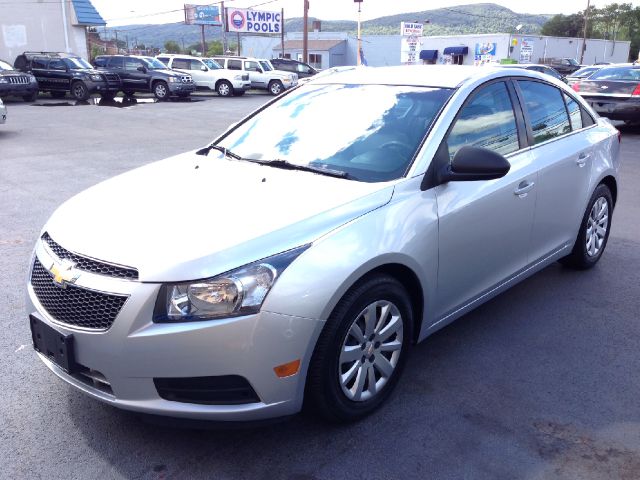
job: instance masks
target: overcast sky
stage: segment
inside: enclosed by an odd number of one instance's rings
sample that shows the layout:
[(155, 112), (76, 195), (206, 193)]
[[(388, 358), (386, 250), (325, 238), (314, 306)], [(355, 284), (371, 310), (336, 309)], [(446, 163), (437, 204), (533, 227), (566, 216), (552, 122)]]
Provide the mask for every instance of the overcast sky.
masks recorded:
[[(185, 2), (181, 0), (129, 0), (125, 1), (103, 0), (91, 0), (109, 26), (144, 23), (164, 23), (181, 21), (184, 17), (181, 10)], [(362, 19), (366, 20), (388, 15), (420, 11), (442, 7), (452, 7), (456, 3), (445, 0), (364, 0), (362, 4)], [(510, 0), (493, 2), (519, 13), (542, 13), (549, 14), (562, 13), (567, 14), (574, 13), (586, 7), (586, 0), (537, 0), (529, 2)], [(350, 0), (310, 0), (309, 15), (325, 20), (357, 19), (357, 5)], [(225, 6), (242, 8), (253, 7), (260, 10), (277, 10), (285, 8), (285, 17), (300, 17), (303, 13), (303, 0), (226, 0)], [(613, 2), (607, 0), (592, 0), (590, 4), (600, 7)], [(485, 3), (489, 0), (461, 0), (460, 4)], [(207, 4), (207, 1), (187, 0), (197, 4)], [(640, 6), (640, 0), (631, 0), (633, 6)]]

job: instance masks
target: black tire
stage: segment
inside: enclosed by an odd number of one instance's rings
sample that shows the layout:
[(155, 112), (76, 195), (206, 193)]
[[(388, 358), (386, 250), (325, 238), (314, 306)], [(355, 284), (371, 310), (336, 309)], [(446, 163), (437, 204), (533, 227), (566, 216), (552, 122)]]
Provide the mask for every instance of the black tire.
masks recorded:
[(88, 90), (85, 84), (81, 81), (77, 81), (71, 84), (71, 94), (75, 100), (84, 101), (88, 99), (90, 95)]
[(135, 93), (134, 91), (123, 91), (123, 94), (127, 97), (133, 97)]
[(272, 95), (276, 96), (280, 94), (284, 91), (284, 87), (281, 81), (277, 80), (273, 80), (269, 83), (268, 87), (269, 91)]
[(51, 91), (50, 93), (53, 98), (60, 99), (65, 97), (66, 96), (66, 92), (60, 91)]
[(25, 102), (32, 102), (36, 100), (38, 96), (38, 93), (36, 92), (28, 95), (25, 95), (22, 97)]
[(219, 96), (224, 97), (228, 97), (233, 95), (233, 87), (231, 83), (225, 80), (221, 80), (223, 81), (218, 82), (216, 86), (216, 91)]
[(236, 90), (238, 91), (234, 91), (234, 95), (237, 96), (242, 96), (246, 93), (245, 92), (244, 90)]
[(156, 81), (153, 85), (153, 93), (156, 99), (163, 101), (169, 99), (170, 93), (167, 83), (163, 81)]
[[(578, 234), (571, 253), (560, 260), (563, 265), (582, 270), (592, 268), (600, 259), (606, 247), (611, 227), (611, 223), (614, 204), (610, 189), (604, 184), (600, 184), (595, 189), (590, 199), (582, 220)], [(594, 210), (594, 205), (599, 202), (606, 201), (607, 210), (606, 219), (607, 217), (606, 228), (600, 247), (595, 251), (589, 251), (588, 245), (592, 245), (588, 241), (587, 236), (590, 230), (593, 219), (592, 211)], [(591, 242), (597, 242), (595, 238), (591, 238)]]
[[(305, 405), (328, 420), (335, 422), (347, 422), (361, 419), (380, 407), (393, 391), (408, 357), (412, 339), (413, 322), (410, 298), (402, 284), (391, 276), (378, 274), (364, 279), (349, 290), (340, 301), (327, 321), (319, 338), (310, 362), (305, 393)], [(395, 366), (381, 388), (369, 398), (359, 399), (349, 398), (343, 389), (355, 389), (360, 373), (356, 374), (350, 388), (348, 380), (342, 387), (337, 376), (346, 374), (344, 366), (348, 372), (359, 366), (372, 369), (374, 375), (381, 375), (374, 383), (383, 378), (382, 371), (371, 364), (367, 367), (374, 356), (383, 353), (377, 350), (381, 344), (376, 339), (377, 332), (363, 340), (367, 343), (360, 345), (350, 333), (350, 329), (357, 324), (364, 326), (364, 309), (378, 301), (389, 302), (396, 307), (401, 317), (401, 342), (395, 334), (381, 341), (386, 345), (393, 340), (401, 344)], [(362, 358), (340, 363), (341, 351), (348, 345), (358, 347), (355, 351), (356, 357), (362, 352)], [(358, 327), (360, 332), (367, 336), (366, 328)], [(392, 356), (393, 352), (384, 352), (385, 358)], [(365, 382), (369, 391), (368, 369)], [(382, 311), (375, 307), (376, 315)]]

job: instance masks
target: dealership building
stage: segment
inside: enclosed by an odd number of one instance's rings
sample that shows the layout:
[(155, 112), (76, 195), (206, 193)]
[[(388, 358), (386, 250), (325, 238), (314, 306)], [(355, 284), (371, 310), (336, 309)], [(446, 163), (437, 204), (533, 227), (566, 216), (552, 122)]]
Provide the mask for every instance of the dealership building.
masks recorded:
[[(543, 63), (552, 59), (569, 58), (580, 60), (580, 52), (583, 42), (582, 38), (553, 37), (547, 36), (497, 33), (493, 34), (455, 35), (449, 36), (418, 36), (407, 42), (408, 38), (400, 35), (363, 35), (362, 41), (365, 58), (369, 66), (389, 66), (406, 64), (408, 57), (414, 63), (475, 65), (500, 61), (508, 57), (520, 63)], [(357, 40), (355, 36), (346, 33), (313, 31), (309, 33), (308, 52), (311, 65), (322, 69), (337, 66), (355, 65), (357, 61)], [(284, 44), (278, 36), (247, 36), (242, 38), (241, 51), (243, 55), (267, 58), (284, 57), (302, 60), (302, 32), (290, 32), (285, 35)], [(602, 62), (619, 63), (629, 61), (630, 42), (595, 39), (586, 39), (583, 63), (590, 64)]]
[(16, 57), (24, 51), (41, 51), (72, 52), (88, 59), (87, 44), (87, 26), (105, 26), (105, 22), (89, 0), (49, 0), (47, 1), (31, 1), (2, 3), (0, 18), (0, 58), (12, 64)]

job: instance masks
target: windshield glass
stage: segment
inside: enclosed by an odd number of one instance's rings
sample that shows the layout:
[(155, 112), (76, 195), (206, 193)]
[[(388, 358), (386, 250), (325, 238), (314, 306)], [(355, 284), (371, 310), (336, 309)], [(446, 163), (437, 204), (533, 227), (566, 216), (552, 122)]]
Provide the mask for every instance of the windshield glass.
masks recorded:
[(259, 62), (262, 67), (264, 71), (270, 71), (274, 70), (269, 61), (261, 61)]
[(62, 58), (63, 62), (71, 69), (91, 69), (93, 68), (88, 62), (81, 58), (77, 57), (73, 57), (71, 58)]
[(310, 84), (291, 93), (242, 124), (217, 144), (244, 158), (260, 160), (284, 160), (297, 165), (305, 165), (345, 172), (353, 179), (369, 182), (389, 181), (403, 176), (420, 144), (444, 103), (454, 90), (408, 86), (358, 85), (314, 85)]
[(0, 70), (13, 70), (13, 67), (9, 64), (1, 60), (0, 61)]
[(154, 58), (150, 57), (144, 57), (143, 60), (147, 65), (149, 69), (157, 70), (162, 69), (167, 69), (166, 65)]
[(589, 80), (607, 80), (630, 81), (640, 81), (640, 68), (626, 67), (609, 67), (607, 68), (603, 68), (589, 77)]
[(203, 59), (202, 61), (204, 62), (207, 67), (208, 67), (212, 70), (220, 69), (222, 68), (218, 63), (211, 59)]
[(580, 64), (574, 59), (567, 59), (569, 63), (573, 66), (579, 66)]

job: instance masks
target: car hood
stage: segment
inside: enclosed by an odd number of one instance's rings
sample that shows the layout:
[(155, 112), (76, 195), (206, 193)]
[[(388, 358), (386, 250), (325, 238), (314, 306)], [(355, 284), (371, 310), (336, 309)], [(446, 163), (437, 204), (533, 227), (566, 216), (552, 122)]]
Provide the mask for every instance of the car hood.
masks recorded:
[(148, 165), (103, 182), (77, 195), (66, 202), (54, 213), (43, 230), (67, 250), (104, 261), (138, 268), (140, 281), (156, 282), (189, 280), (209, 277), (289, 249), (309, 243), (336, 228), (387, 203), (393, 193), (393, 184), (357, 182), (308, 172), (284, 170), (242, 161), (228, 160), (213, 151), (206, 157), (191, 152)]
[(298, 74), (292, 73), (294, 72), (289, 72), (275, 69), (268, 73), (275, 75), (287, 78), (292, 77)]

